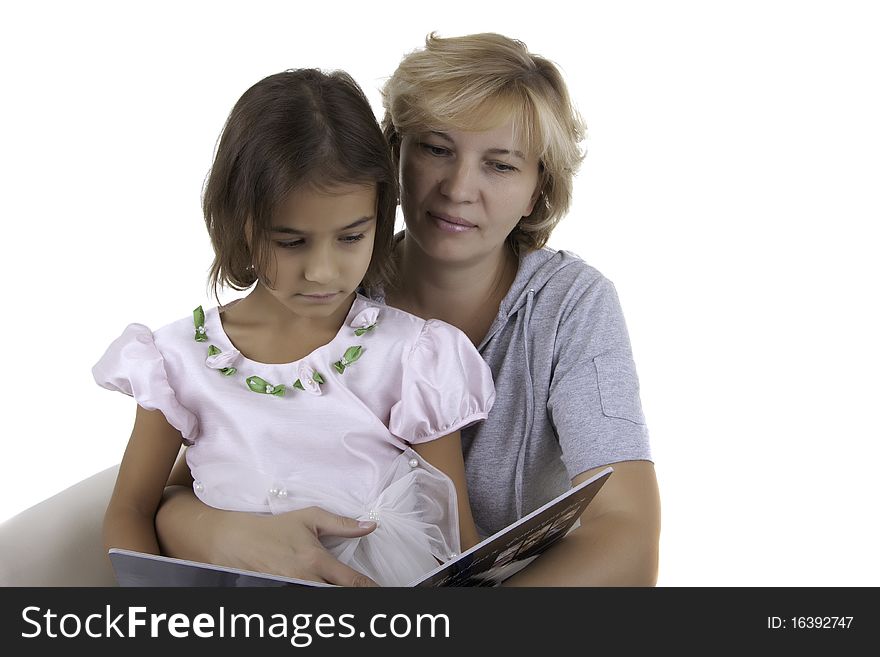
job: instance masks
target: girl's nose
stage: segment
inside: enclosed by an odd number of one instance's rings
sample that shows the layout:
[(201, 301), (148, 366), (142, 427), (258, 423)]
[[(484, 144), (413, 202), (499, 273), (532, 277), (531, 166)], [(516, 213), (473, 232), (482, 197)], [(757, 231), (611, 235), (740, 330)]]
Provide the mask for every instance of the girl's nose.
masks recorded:
[(331, 282), (336, 279), (339, 270), (331, 247), (327, 246), (315, 245), (310, 251), (306, 260), (304, 270), (304, 276), (306, 280), (320, 284), (325, 284)]
[(477, 177), (478, 173), (474, 166), (467, 162), (461, 160), (450, 163), (449, 167), (445, 169), (443, 177), (440, 182), (440, 192), (454, 203), (472, 203), (478, 199), (478, 182)]

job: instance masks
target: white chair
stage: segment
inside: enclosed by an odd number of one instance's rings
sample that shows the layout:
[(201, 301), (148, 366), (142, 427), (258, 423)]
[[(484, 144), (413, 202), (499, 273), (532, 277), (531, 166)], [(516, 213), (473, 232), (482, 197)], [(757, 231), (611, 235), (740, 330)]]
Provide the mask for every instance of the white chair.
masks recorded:
[(113, 466), (86, 479), (0, 524), (0, 586), (72, 586), (116, 586), (111, 566), (103, 547), (101, 528), (104, 514), (115, 482), (118, 466)]

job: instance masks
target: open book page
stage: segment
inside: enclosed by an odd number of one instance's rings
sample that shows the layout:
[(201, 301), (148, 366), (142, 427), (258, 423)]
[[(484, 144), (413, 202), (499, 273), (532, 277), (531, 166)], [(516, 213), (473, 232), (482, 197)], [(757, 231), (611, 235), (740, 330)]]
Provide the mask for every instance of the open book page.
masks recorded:
[[(457, 557), (441, 565), (409, 586), (495, 586), (526, 566), (570, 530), (613, 470), (609, 467), (587, 481), (573, 488), (501, 531), (486, 539)], [(108, 552), (120, 586), (145, 587), (274, 587), (295, 586), (324, 587), (333, 585), (191, 561), (114, 548)]]
[(215, 565), (115, 548), (110, 548), (109, 553), (110, 559), (120, 586), (136, 587), (285, 587), (294, 586), (321, 587), (334, 586), (329, 584)]

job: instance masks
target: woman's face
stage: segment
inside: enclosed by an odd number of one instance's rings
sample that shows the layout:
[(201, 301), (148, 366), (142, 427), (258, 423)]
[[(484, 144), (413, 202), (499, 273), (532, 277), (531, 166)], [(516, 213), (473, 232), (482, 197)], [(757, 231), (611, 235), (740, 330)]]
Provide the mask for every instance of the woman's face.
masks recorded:
[(521, 218), (530, 214), (538, 195), (539, 161), (514, 141), (513, 120), (496, 128), (480, 132), (452, 131), (407, 135), (402, 138), (400, 157), (401, 179), (401, 203), (408, 233), (429, 257), (452, 262), (474, 262), (497, 253)]

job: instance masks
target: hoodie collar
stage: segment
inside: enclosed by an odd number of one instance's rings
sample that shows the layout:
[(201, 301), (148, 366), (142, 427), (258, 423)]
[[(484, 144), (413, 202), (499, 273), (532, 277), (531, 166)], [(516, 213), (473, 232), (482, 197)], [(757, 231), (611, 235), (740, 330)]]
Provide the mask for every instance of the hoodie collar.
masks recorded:
[(517, 273), (507, 293), (499, 305), (499, 311), (478, 348), (482, 350), (495, 334), (505, 326), (511, 317), (527, 304), (530, 294), (534, 297), (558, 271), (573, 263), (576, 257), (564, 251), (557, 251), (547, 247), (541, 249), (525, 251), (520, 253)]

